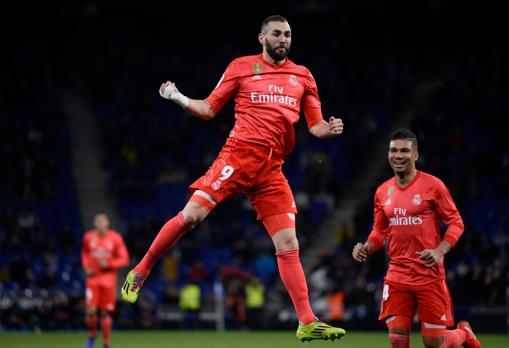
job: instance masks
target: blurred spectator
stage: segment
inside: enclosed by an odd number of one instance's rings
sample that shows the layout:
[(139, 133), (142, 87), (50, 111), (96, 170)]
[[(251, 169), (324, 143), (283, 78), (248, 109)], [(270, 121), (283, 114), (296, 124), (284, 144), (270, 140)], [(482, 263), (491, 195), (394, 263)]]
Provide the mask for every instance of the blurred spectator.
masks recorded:
[(226, 283), (225, 315), (226, 328), (230, 329), (238, 329), (243, 328), (246, 324), (247, 317), (246, 316), (246, 303), (245, 296), (244, 285), (241, 279), (233, 276)]
[(201, 290), (199, 286), (195, 283), (188, 283), (181, 288), (179, 294), (179, 308), (183, 311), (184, 315), (183, 324), (183, 329), (189, 329), (194, 330), (200, 328), (199, 316), (198, 318), (200, 312), (202, 299)]
[(245, 300), (247, 323), (248, 327), (255, 330), (262, 329), (267, 329), (267, 325), (265, 325), (263, 318), (263, 312), (265, 309), (265, 296), (266, 288), (260, 280), (256, 275), (250, 275), (248, 281), (245, 285)]

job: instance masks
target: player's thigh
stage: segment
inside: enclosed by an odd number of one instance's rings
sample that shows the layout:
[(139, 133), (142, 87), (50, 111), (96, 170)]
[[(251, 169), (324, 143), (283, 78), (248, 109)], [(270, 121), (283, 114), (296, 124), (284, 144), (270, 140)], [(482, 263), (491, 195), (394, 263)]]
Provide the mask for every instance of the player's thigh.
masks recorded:
[(420, 321), (424, 323), (449, 326), (454, 325), (454, 320), (451, 296), (445, 280), (439, 280), (423, 285), (415, 286), (415, 291), (417, 300), (418, 312)]
[(87, 281), (85, 288), (85, 305), (86, 309), (96, 309), (98, 306), (98, 300), (100, 296), (99, 291), (99, 287), (95, 284), (88, 282)]
[(257, 213), (257, 219), (262, 219), (268, 216), (279, 214), (296, 214), (297, 210), (292, 191), (287, 180), (281, 171), (277, 170), (264, 174), (262, 178), (258, 178), (257, 180), (260, 184), (255, 185), (251, 191), (247, 195), (252, 205)]
[(108, 312), (112, 312), (115, 310), (116, 306), (117, 293), (116, 288), (115, 286), (100, 286), (99, 291), (98, 308)]
[(379, 320), (384, 320), (390, 317), (397, 316), (402, 316), (412, 318), (414, 317), (416, 309), (416, 300), (414, 295), (407, 285), (385, 281), (383, 289), (379, 318)]

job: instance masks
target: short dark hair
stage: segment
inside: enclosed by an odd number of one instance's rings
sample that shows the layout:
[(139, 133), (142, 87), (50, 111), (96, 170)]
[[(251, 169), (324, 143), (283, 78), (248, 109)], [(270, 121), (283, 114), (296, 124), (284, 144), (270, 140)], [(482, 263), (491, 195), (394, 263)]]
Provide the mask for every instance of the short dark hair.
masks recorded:
[(390, 140), (397, 140), (402, 139), (409, 140), (411, 141), (413, 146), (417, 148), (418, 144), (417, 138), (415, 134), (410, 130), (405, 128), (401, 128), (392, 132), (390, 136)]
[(271, 15), (263, 20), (261, 26), (261, 32), (263, 32), (263, 31), (268, 24), (268, 23), (276, 21), (278, 21), (284, 23), (289, 21), (284, 17), (280, 15)]

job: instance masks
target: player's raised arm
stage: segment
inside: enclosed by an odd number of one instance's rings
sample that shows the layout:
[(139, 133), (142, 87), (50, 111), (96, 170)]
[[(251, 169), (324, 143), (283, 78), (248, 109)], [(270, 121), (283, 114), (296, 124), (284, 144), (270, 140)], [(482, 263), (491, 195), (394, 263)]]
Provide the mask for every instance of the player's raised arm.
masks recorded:
[(195, 116), (205, 120), (208, 120), (214, 117), (215, 113), (209, 103), (205, 100), (191, 99), (179, 92), (174, 82), (168, 81), (161, 84), (159, 91), (160, 96), (164, 98), (172, 101), (178, 104), (184, 109)]

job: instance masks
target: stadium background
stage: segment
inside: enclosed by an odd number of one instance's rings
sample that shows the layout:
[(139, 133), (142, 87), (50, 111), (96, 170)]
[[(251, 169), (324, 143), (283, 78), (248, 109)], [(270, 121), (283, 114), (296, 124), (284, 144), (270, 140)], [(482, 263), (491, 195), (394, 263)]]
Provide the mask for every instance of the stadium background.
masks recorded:
[[(83, 330), (83, 277), (79, 257), (83, 231), (89, 228), (93, 212), (106, 211), (127, 242), (134, 265), (164, 221), (179, 210), (187, 199), (187, 185), (204, 172), (220, 148), (233, 123), (232, 105), (228, 105), (209, 123), (194, 119), (158, 96), (157, 87), (167, 79), (173, 79), (184, 94), (198, 99), (207, 96), (232, 58), (261, 51), (256, 38), (261, 20), (272, 13), (287, 16), (294, 32), (290, 59), (307, 66), (316, 78), (325, 115), (341, 115), (346, 131), (340, 138), (324, 141), (312, 139), (302, 121), (296, 126), (297, 144), (284, 169), (294, 191), (300, 212), (297, 227), (313, 305), (327, 317), (332, 295), (344, 296), (344, 311), (335, 321), (350, 330), (385, 330), (376, 320), (385, 260), (382, 252), (362, 266), (351, 260), (351, 246), (368, 235), (372, 217), (372, 197), (375, 186), (391, 174), (385, 159), (388, 132), (400, 126), (411, 127), (419, 136), (421, 157), (418, 167), (442, 178), (451, 191), (467, 225), (463, 238), (445, 260), (457, 318), (466, 319), (480, 332), (506, 332), (508, 327), (509, 161), (509, 132), (503, 121), (509, 110), (504, 14), (507, 4), (458, 6), (450, 1), (426, 1), (414, 6), (368, 2), (342, 3), (311, 1), (284, 1), (235, 5), (226, 1), (202, 2), (193, 0), (184, 2), (89, 1), (54, 5), (5, 5), (2, 12), (3, 45), (1, 59), (0, 146), (0, 331)], [(224, 323), (227, 329), (288, 329), (296, 326), (291, 304), (278, 279), (272, 244), (242, 196), (224, 203), (160, 261), (136, 306), (119, 305), (115, 318), (115, 329), (215, 328), (218, 285), (224, 290)], [(255, 274), (266, 286), (266, 300), (259, 320), (250, 322), (252, 312), (245, 307), (244, 288)], [(195, 282), (203, 289), (199, 320), (178, 308), (178, 292), (184, 285)]]

